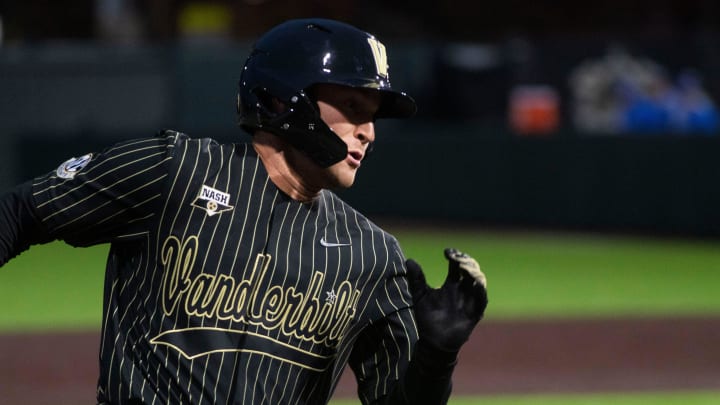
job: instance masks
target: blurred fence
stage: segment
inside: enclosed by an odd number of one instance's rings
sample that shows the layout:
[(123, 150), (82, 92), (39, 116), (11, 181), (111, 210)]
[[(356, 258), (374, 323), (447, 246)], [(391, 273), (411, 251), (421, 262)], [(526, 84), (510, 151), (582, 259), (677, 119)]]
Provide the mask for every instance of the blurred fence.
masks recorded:
[[(420, 107), (418, 117), (407, 122), (391, 121), (378, 123), (377, 151), (364, 165), (355, 188), (340, 193), (361, 210), (371, 215), (476, 221), (486, 224), (594, 229), (615, 229), (720, 236), (720, 193), (716, 185), (720, 172), (718, 134), (584, 134), (571, 125), (568, 80), (571, 70), (586, 58), (604, 54), (606, 44), (533, 44), (516, 41), (498, 45), (388, 44), (393, 85), (415, 95)], [(0, 186), (4, 189), (20, 181), (55, 168), (61, 161), (122, 139), (150, 136), (162, 128), (174, 128), (198, 137), (209, 136), (229, 141), (243, 136), (235, 124), (235, 94), (240, 69), (249, 49), (249, 43), (178, 44), (160, 47), (105, 47), (89, 44), (55, 44), (0, 48)], [(509, 94), (517, 84), (541, 84), (558, 90), (561, 118), (557, 128), (546, 134), (518, 135), (508, 126)], [(717, 43), (717, 38), (688, 44), (667, 55), (667, 48), (642, 48), (673, 70), (689, 65), (705, 74), (708, 92), (720, 96), (720, 59), (707, 48)]]
[(444, 219), (502, 226), (655, 233), (685, 235), (720, 236), (720, 189), (716, 186), (720, 175), (720, 137), (677, 138), (672, 136), (642, 137), (600, 137), (582, 138), (570, 133), (551, 138), (527, 138), (500, 131), (491, 138), (474, 126), (439, 126), (405, 127), (404, 131), (381, 138), (377, 143), (375, 152), (363, 166), (355, 187), (342, 193), (344, 197), (370, 213), (383, 216)]

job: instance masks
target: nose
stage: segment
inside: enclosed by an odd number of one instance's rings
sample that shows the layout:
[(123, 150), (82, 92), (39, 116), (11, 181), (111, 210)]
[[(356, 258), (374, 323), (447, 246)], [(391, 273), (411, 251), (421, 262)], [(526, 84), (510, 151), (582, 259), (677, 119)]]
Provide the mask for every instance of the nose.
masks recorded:
[(373, 121), (370, 121), (357, 125), (355, 133), (355, 137), (359, 140), (364, 144), (370, 143), (375, 140), (375, 127)]

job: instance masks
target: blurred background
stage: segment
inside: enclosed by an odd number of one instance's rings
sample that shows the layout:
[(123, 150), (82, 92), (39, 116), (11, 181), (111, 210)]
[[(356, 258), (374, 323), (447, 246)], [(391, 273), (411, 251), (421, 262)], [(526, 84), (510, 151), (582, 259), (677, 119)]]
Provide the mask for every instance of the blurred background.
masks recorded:
[(538, 2), (514, 0), (481, 3), (469, 1), (291, 0), (197, 1), (161, 0), (77, 0), (69, 3), (46, 0), (0, 1), (0, 185), (1, 189), (48, 171), (69, 157), (99, 149), (121, 139), (150, 136), (163, 127), (179, 130), (194, 136), (233, 140), (245, 137), (235, 125), (235, 92), (240, 69), (255, 37), (287, 18), (318, 16), (344, 20), (376, 34), (388, 47), (392, 85), (415, 96), (420, 108), (413, 120), (381, 122), (375, 156), (365, 165), (356, 187), (341, 194), (367, 215), (455, 221), (506, 227), (600, 230), (698, 236), (720, 236), (718, 176), (720, 76), (720, 3), (709, 0), (660, 0), (585, 2), (570, 1)]
[[(490, 280), (491, 298), (488, 315), (476, 338), (483, 350), (466, 348), (456, 376), (456, 393), (470, 393), (659, 390), (667, 402), (654, 397), (641, 401), (559, 399), (453, 402), (495, 404), (716, 404), (720, 379), (719, 314), (720, 159), (720, 2), (709, 0), (501, 1), (261, 0), (225, 1), (136, 0), (0, 0), (0, 190), (55, 169), (61, 162), (125, 139), (151, 136), (164, 127), (224, 141), (249, 140), (236, 125), (235, 106), (238, 75), (256, 37), (288, 18), (323, 17), (343, 20), (373, 33), (387, 46), (392, 86), (415, 96), (420, 110), (414, 119), (379, 121), (377, 144), (352, 189), (340, 192), (351, 204), (398, 236), (405, 253), (433, 271), (427, 280), (441, 284), (446, 264), (437, 247), (453, 246), (477, 256)], [(0, 402), (32, 404), (85, 403), (93, 395), (97, 374), (96, 346), (101, 313), (102, 271), (107, 245), (78, 251), (57, 243), (35, 247), (0, 269), (0, 340)], [(714, 390), (693, 401), (668, 395), (671, 389)], [(83, 331), (51, 338), (22, 331)], [(339, 396), (354, 397), (351, 383), (338, 391)], [(38, 373), (50, 379), (38, 385)]]

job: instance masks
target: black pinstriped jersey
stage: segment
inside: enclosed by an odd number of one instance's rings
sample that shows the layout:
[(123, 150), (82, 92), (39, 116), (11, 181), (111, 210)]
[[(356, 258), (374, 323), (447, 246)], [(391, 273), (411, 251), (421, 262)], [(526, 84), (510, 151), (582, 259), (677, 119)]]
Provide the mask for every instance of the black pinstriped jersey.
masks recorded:
[(311, 203), (295, 202), (273, 185), (251, 144), (219, 144), (209, 139), (194, 139), (168, 130), (163, 136), (124, 142), (97, 154), (91, 154), (65, 162), (57, 171), (36, 179), (33, 185), (36, 213), (53, 236), (78, 247), (111, 242), (105, 280), (98, 394), (99, 403), (194, 404), (325, 404), (329, 399), (347, 363), (356, 374), (360, 399), (367, 404), (386, 394), (406, 368), (417, 336), (405, 274), (404, 259), (396, 240), (327, 190)]

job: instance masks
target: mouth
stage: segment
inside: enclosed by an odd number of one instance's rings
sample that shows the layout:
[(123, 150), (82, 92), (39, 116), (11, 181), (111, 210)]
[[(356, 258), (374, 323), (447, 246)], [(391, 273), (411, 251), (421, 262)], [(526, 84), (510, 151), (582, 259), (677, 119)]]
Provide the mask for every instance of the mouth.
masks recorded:
[(349, 151), (348, 154), (348, 160), (352, 167), (359, 167), (363, 158), (363, 153), (359, 151)]

